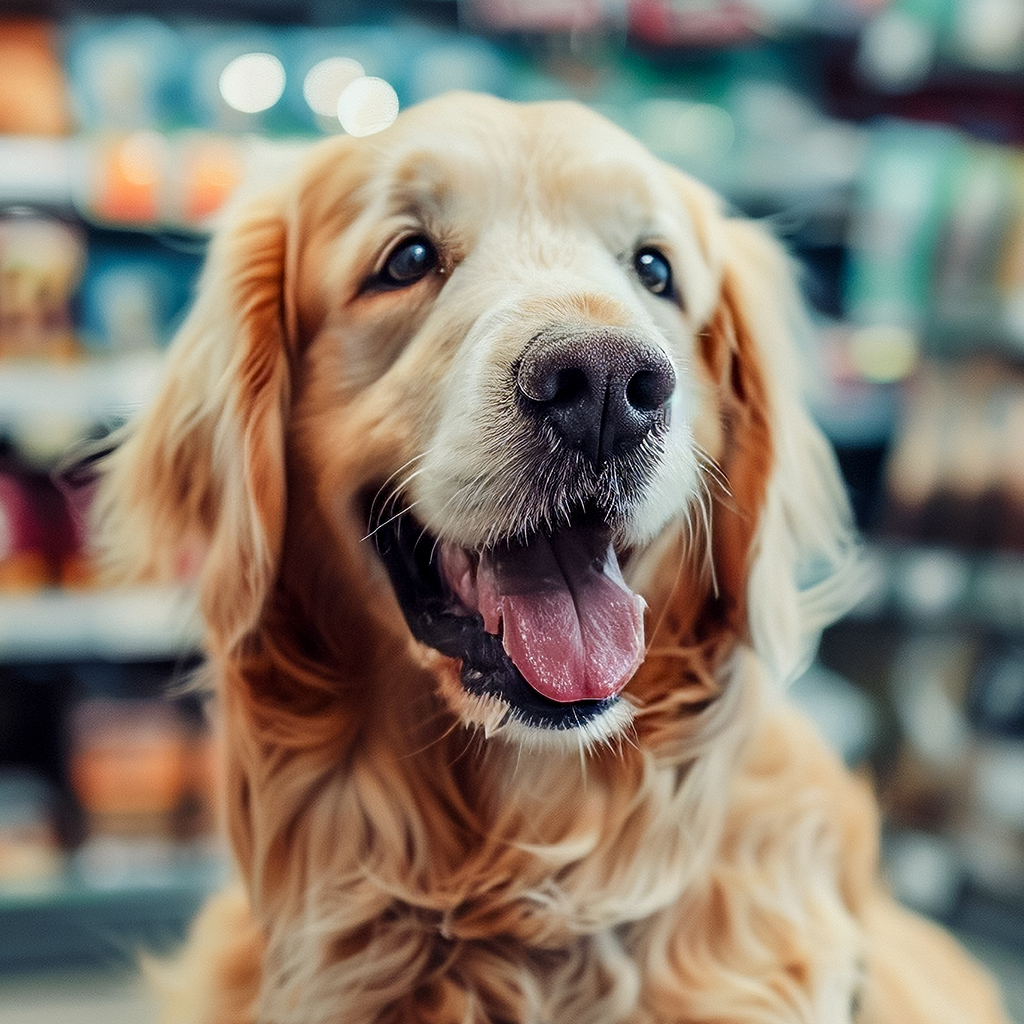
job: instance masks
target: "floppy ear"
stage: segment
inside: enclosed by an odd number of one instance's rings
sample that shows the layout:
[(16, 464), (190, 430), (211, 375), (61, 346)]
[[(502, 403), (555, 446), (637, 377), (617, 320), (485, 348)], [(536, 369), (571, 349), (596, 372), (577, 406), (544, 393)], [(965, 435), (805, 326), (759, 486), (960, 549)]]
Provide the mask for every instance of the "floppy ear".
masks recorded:
[(787, 682), (806, 666), (822, 628), (846, 611), (858, 594), (857, 547), (846, 494), (831, 447), (806, 411), (803, 352), (809, 351), (813, 330), (798, 290), (793, 267), (780, 246), (754, 222), (726, 218), (719, 244), (723, 270), (719, 302), (704, 334), (705, 358), (713, 364), (721, 389), (727, 440), (722, 466), (731, 492), (716, 507), (713, 534), (716, 566), (724, 593), (732, 596), (734, 614), (744, 614), (751, 644), (776, 677)]
[(233, 646), (255, 623), (276, 571), (285, 517), (284, 419), (289, 401), (289, 348), (295, 333), (286, 272), (287, 234), (285, 220), (276, 201), (247, 208), (211, 245), (194, 307), (171, 345), (160, 393), (138, 422), (128, 425), (102, 468), (95, 508), (99, 554), (111, 574), (125, 581), (170, 581), (198, 574), (204, 613), (217, 641)]

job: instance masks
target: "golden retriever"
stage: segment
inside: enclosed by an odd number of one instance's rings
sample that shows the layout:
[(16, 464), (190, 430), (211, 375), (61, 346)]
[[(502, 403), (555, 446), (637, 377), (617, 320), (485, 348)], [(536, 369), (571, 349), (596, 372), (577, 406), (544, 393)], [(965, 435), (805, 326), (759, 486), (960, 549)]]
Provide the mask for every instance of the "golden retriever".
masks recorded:
[(878, 882), (877, 817), (867, 786), (848, 774), (782, 695), (822, 628), (848, 603), (856, 547), (831, 450), (801, 406), (799, 348), (808, 331), (786, 258), (756, 225), (724, 214), (718, 199), (599, 116), (573, 103), (520, 104), (456, 94), (413, 107), (377, 136), (324, 140), (272, 194), (247, 206), (213, 242), (194, 308), (172, 346), (162, 391), (106, 463), (97, 506), (106, 551), (122, 577), (166, 580), (195, 565), (224, 743), (224, 810), (240, 884), (210, 902), (169, 979), (165, 1021), (381, 1024), (665, 1024), (669, 1022), (966, 1024), (1005, 1021), (992, 984), (940, 931), (894, 906)]

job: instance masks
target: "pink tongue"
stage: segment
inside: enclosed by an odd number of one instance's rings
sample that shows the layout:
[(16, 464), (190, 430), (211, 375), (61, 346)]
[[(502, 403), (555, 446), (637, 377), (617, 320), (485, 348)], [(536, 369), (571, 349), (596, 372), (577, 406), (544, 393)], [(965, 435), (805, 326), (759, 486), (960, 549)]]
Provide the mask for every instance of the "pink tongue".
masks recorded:
[(483, 617), (486, 630), (495, 634), (502, 633), (504, 649), (529, 684), (542, 695), (559, 702), (608, 698), (620, 692), (644, 658), (643, 599), (625, 585), (613, 547), (602, 533), (583, 529), (560, 532), (551, 537), (538, 536), (526, 547), (501, 546), (481, 553), (474, 589), (466, 572), (451, 583), (464, 602), (471, 601)]

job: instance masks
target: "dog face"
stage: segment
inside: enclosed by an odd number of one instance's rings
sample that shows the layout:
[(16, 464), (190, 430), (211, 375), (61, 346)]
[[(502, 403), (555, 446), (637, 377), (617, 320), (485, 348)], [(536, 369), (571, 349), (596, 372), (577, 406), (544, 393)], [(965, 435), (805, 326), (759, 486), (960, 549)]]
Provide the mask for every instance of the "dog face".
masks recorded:
[(748, 643), (783, 674), (795, 665), (807, 637), (836, 610), (835, 570), (848, 556), (842, 492), (825, 444), (800, 407), (794, 344), (799, 308), (784, 259), (760, 231), (722, 215), (715, 198), (600, 117), (572, 104), (513, 105), (483, 97), (451, 96), (411, 109), (379, 136), (323, 142), (279, 193), (247, 208), (213, 245), (196, 306), (175, 344), (163, 393), (112, 459), (99, 503), (111, 549), (136, 577), (160, 578), (187, 560), (197, 564), (213, 649), (228, 655), (288, 622), (347, 676), (387, 677), (394, 690), (425, 672), (449, 709), (468, 723), (541, 742), (574, 734), (604, 740), (673, 698), (657, 659), (710, 643), (720, 653)]

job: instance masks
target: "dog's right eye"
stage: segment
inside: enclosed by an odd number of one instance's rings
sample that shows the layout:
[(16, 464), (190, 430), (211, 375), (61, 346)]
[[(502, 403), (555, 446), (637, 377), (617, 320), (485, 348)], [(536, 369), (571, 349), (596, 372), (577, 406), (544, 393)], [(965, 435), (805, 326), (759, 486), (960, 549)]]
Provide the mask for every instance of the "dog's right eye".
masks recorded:
[(432, 242), (424, 236), (414, 236), (403, 240), (392, 250), (378, 274), (369, 283), (369, 288), (386, 289), (401, 288), (415, 283), (437, 268), (439, 264), (439, 256)]

